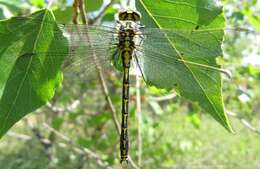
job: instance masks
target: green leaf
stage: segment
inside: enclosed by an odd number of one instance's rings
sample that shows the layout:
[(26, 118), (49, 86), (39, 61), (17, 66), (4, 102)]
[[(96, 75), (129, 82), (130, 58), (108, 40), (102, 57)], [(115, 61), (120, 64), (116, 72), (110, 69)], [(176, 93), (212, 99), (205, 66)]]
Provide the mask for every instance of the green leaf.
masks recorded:
[[(144, 71), (145, 77), (147, 82), (160, 88), (171, 88), (175, 87), (182, 96), (194, 102), (198, 102), (201, 107), (210, 114), (229, 131), (233, 131), (224, 110), (221, 87), (222, 88), (220, 72), (216, 71), (219, 67), (216, 62), (216, 58), (223, 55), (222, 53), (221, 46), (224, 34), (223, 30), (225, 22), (222, 10), (222, 8), (215, 5), (212, 0), (163, 0), (159, 1), (143, 0), (138, 0), (136, 3), (137, 8), (141, 13), (143, 18), (141, 22), (147, 27), (160, 28), (162, 31), (160, 41), (149, 50), (158, 49), (158, 45), (166, 44), (162, 50), (155, 56), (157, 60), (166, 61), (162, 63), (149, 60), (149, 52), (147, 55)], [(176, 60), (186, 60), (176, 65)], [(208, 29), (215, 30), (220, 30), (207, 32)], [(172, 30), (163, 32), (163, 29)], [(167, 57), (163, 53), (161, 52), (167, 53)], [(147, 36), (148, 42), (149, 40), (149, 36)], [(205, 69), (210, 67), (212, 69)]]
[(59, 130), (64, 122), (64, 118), (62, 117), (55, 117), (54, 119), (53, 117), (52, 124), (52, 128), (57, 129), (55, 130)]
[(102, 18), (102, 22), (109, 21), (107, 22), (111, 22), (115, 20), (115, 15), (117, 12), (118, 11), (114, 8), (110, 6), (107, 10), (105, 14)]
[(90, 0), (85, 0), (86, 8), (87, 12), (89, 12), (99, 10), (103, 3), (103, 0), (94, 0), (96, 1)]
[(60, 23), (70, 23), (72, 22), (73, 14), (73, 8), (71, 7), (68, 7), (64, 8), (58, 8), (54, 10), (53, 11), (54, 14), (57, 22)]
[(43, 0), (30, 0), (31, 4), (35, 6), (35, 7), (39, 7), (40, 8), (44, 7), (45, 3), (45, 1)]
[(0, 7), (0, 20), (5, 18), (3, 9)]
[[(18, 121), (27, 114), (35, 110), (43, 105), (54, 96), (55, 89), (59, 86), (62, 81), (62, 73), (59, 71), (65, 55), (61, 55), (54, 58), (48, 53), (53, 52), (61, 52), (68, 53), (68, 40), (62, 37), (62, 32), (59, 33), (59, 29), (54, 20), (53, 14), (47, 10), (41, 10), (33, 14), (28, 18), (17, 17), (6, 20), (0, 22), (0, 104), (0, 137), (4, 135), (8, 129), (14, 125)], [(44, 22), (54, 23), (54, 24), (43, 24)], [(52, 36), (46, 36), (46, 33), (54, 35)], [(33, 53), (44, 53), (40, 55), (36, 55)], [(54, 37), (59, 35), (59, 38)]]
[(20, 0), (0, 0), (0, 5), (3, 5), (7, 7), (13, 14), (17, 14), (22, 13), (20, 12), (24, 9), (29, 9), (29, 5), (26, 3)]
[(260, 30), (260, 16), (256, 15), (250, 10), (245, 10), (244, 12), (247, 17), (248, 17), (249, 23), (253, 26), (255, 26), (253, 27), (257, 30)]

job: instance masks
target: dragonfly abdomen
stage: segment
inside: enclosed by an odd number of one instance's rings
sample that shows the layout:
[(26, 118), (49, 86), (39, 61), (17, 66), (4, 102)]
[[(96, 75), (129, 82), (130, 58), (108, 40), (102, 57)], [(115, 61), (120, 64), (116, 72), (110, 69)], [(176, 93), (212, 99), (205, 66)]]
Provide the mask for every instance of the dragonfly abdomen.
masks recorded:
[(122, 98), (122, 116), (121, 129), (120, 144), (121, 158), (121, 162), (126, 161), (127, 161), (128, 151), (129, 146), (128, 133), (128, 123), (129, 97), (129, 88), (130, 84), (129, 75), (129, 71), (131, 63), (133, 51), (135, 49), (128, 44), (130, 44), (133, 42), (129, 41), (124, 41), (126, 42), (121, 42), (122, 44), (121, 53), (121, 57), (123, 64), (123, 79)]
[(128, 135), (128, 124), (129, 96), (129, 87), (130, 83), (129, 76), (129, 71), (131, 63), (133, 52), (134, 54), (135, 44), (134, 39), (135, 33), (133, 30), (129, 29), (125, 30), (121, 30), (119, 34), (119, 48), (123, 65), (123, 78), (122, 99), (122, 118), (121, 129), (120, 142), (121, 162), (126, 161), (127, 161), (128, 155), (129, 144)]

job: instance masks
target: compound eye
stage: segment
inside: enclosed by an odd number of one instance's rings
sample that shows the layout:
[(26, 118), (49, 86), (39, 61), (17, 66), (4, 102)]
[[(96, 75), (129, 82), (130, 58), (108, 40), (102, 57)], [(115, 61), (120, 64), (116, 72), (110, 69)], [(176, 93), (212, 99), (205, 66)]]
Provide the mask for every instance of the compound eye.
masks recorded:
[(133, 21), (137, 22), (141, 20), (141, 15), (137, 12), (130, 10), (126, 10), (128, 11), (123, 11), (119, 13), (119, 20), (122, 21)]

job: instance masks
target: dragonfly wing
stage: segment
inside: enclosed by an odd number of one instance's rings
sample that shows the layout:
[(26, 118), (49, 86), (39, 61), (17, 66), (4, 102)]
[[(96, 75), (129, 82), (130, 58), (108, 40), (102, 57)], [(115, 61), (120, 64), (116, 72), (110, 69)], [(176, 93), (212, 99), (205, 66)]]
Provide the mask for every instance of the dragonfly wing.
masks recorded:
[[(103, 67), (104, 71), (109, 68), (110, 64), (110, 60), (111, 53), (117, 52), (114, 44), (116, 43), (115, 31), (113, 28), (102, 26), (96, 26), (78, 25), (68, 24), (64, 25), (53, 22), (47, 22), (39, 20), (32, 20), (32, 18), (24, 17), (17, 17), (21, 22), (15, 26), (8, 27), (8, 29), (11, 33), (15, 33), (17, 30), (22, 29), (28, 24), (37, 26), (41, 25), (43, 27), (52, 27), (53, 30), (44, 32), (44, 36), (42, 37), (42, 41), (53, 39), (53, 43), (48, 47), (44, 47), (37, 49), (37, 52), (29, 53), (23, 53), (24, 56), (33, 55), (40, 58), (44, 55), (49, 59), (45, 61), (55, 63), (61, 59), (66, 58), (62, 61), (63, 63), (62, 70), (63, 70), (65, 77), (75, 77), (84, 75), (86, 77), (92, 74), (93, 76), (93, 71), (96, 70), (96, 66)], [(32, 32), (28, 32), (29, 35)]]
[[(207, 32), (194, 33), (185, 31), (171, 30), (147, 29), (143, 32), (144, 36), (144, 40), (141, 49), (140, 49), (143, 53), (143, 57), (139, 57), (141, 61), (144, 74), (145, 74), (146, 81), (159, 87), (165, 88), (169, 88), (178, 84), (182, 84), (181, 80), (182, 81), (190, 82), (194, 80), (194, 77), (187, 77), (190, 76), (197, 76), (194, 74), (199, 74), (199, 78), (202, 74), (210, 77), (216, 80), (213, 81), (219, 80), (220, 76), (218, 70), (221, 68), (216, 64), (215, 57), (222, 55), (221, 54), (221, 50), (219, 48), (223, 39), (213, 36)], [(211, 37), (205, 40), (204, 36), (208, 36)], [(219, 32), (217, 33), (221, 34), (224, 32)], [(212, 69), (209, 67), (215, 67)], [(188, 92), (193, 92), (191, 91), (185, 91)]]
[(93, 49), (85, 48), (84, 50), (82, 49), (83, 50), (78, 49), (70, 55), (69, 56), (64, 65), (63, 68), (65, 75), (73, 77), (73, 76), (78, 75), (84, 75), (85, 79), (87, 76), (88, 78), (92, 77), (96, 75), (95, 73), (97, 69), (102, 68), (104, 72), (105, 71), (111, 71), (112, 68), (111, 63), (111, 53), (115, 52), (118, 49), (114, 48), (97, 48)]
[[(228, 77), (230, 77), (230, 73), (217, 64), (216, 59), (217, 57), (222, 56), (222, 48), (221, 50), (224, 35), (233, 34), (240, 34), (244, 36), (246, 34), (259, 35), (258, 33), (250, 30), (239, 28), (233, 29), (229, 28), (225, 30), (223, 29), (207, 29), (191, 30), (169, 29), (164, 29), (149, 28), (142, 30), (143, 38), (143, 42), (138, 50), (143, 53), (143, 57), (139, 57), (143, 70), (148, 82), (154, 83), (158, 86), (165, 87), (171, 86), (178, 82), (172, 73), (172, 72), (185, 71), (186, 69), (195, 76), (202, 77), (200, 76), (212, 78), (212, 82), (217, 81), (219, 73), (223, 73)], [(160, 84), (160, 81), (169, 82), (167, 83)], [(154, 74), (158, 74), (158, 76), (151, 76)]]

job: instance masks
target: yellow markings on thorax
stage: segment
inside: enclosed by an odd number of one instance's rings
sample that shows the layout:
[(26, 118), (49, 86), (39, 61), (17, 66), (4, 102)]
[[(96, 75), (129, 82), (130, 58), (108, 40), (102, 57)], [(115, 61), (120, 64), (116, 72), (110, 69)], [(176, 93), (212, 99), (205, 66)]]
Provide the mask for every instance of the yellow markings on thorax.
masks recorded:
[(139, 12), (131, 10), (123, 10), (125, 11), (121, 11), (119, 14), (119, 20), (124, 21), (128, 20), (130, 21), (134, 21), (136, 22), (141, 20), (141, 14)]

